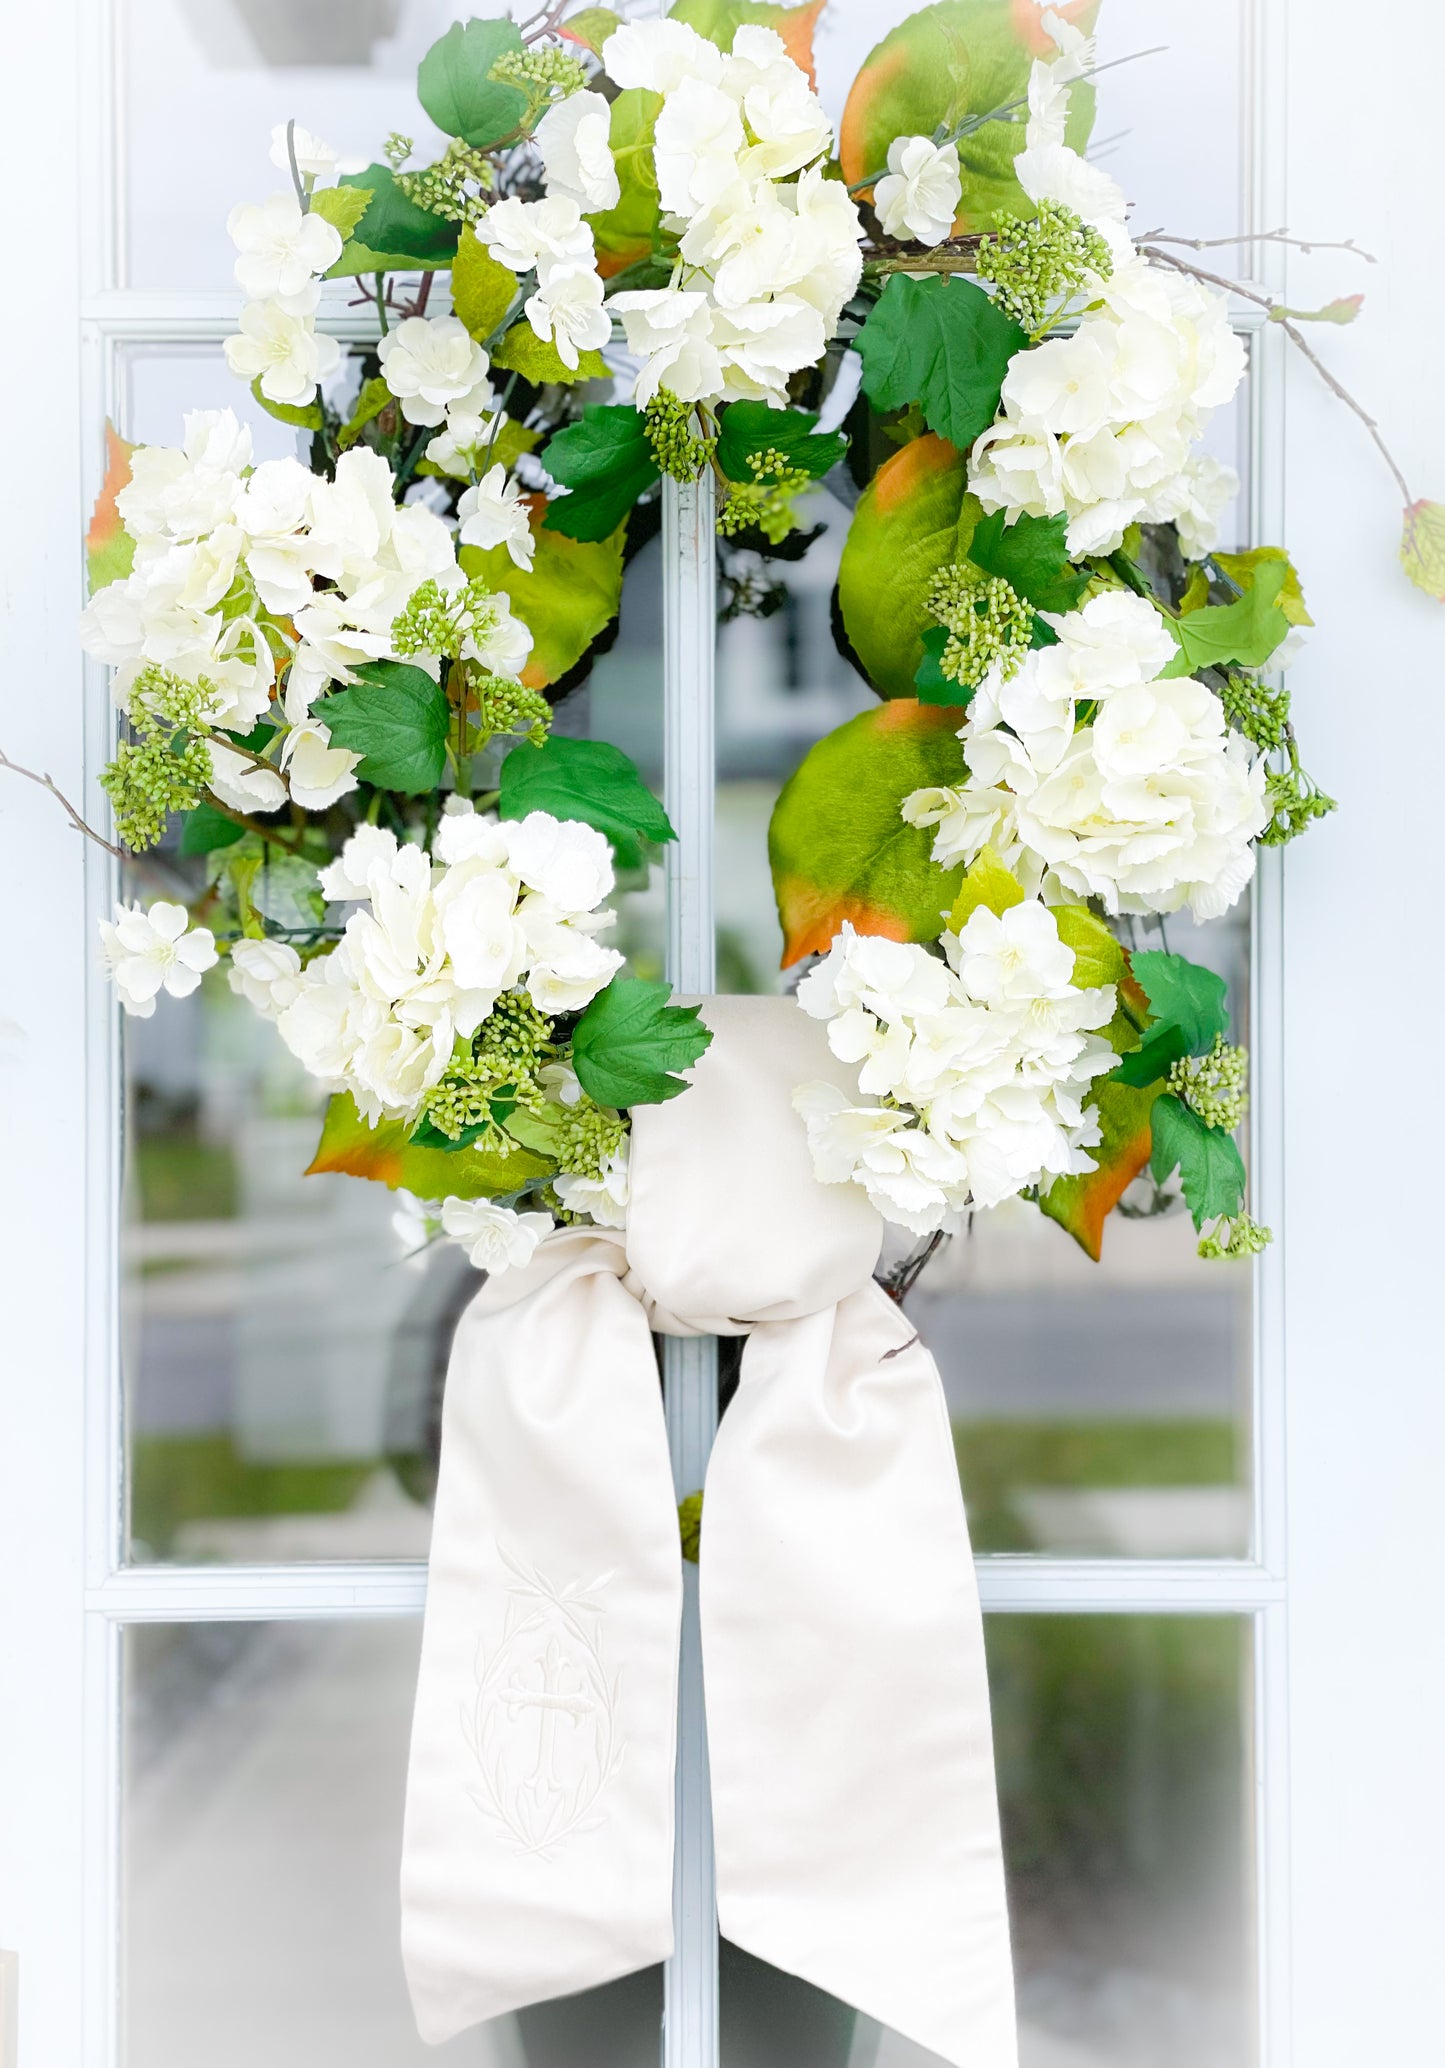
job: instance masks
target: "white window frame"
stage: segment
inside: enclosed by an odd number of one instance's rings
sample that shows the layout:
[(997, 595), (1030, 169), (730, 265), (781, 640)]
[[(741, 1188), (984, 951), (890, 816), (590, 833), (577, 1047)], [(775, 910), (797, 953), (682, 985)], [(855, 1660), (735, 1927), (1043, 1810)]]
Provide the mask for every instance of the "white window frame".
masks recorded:
[[(1253, 340), (1251, 504), (1254, 536), (1286, 539), (1323, 588), (1343, 537), (1352, 553), (1349, 598), (1323, 597), (1311, 737), (1353, 783), (1353, 842), (1318, 833), (1288, 875), (1278, 854), (1263, 856), (1254, 909), (1255, 1210), (1280, 1236), (1257, 1268), (1253, 1555), (1240, 1560), (1138, 1561), (985, 1556), (977, 1563), (988, 1612), (1227, 1614), (1251, 1619), (1260, 2062), (1271, 2068), (1424, 2057), (1445, 1908), (1435, 1864), (1444, 1842), (1433, 1738), (1445, 1693), (1432, 1579), (1445, 1561), (1445, 1517), (1434, 1486), (1445, 1426), (1425, 1308), (1437, 1208), (1416, 1142), (1376, 1142), (1381, 1227), (1349, 1231), (1381, 1288), (1377, 1310), (1352, 1287), (1359, 1267), (1324, 1201), (1297, 1187), (1286, 1217), (1285, 1166), (1316, 1175), (1323, 1102), (1338, 1082), (1314, 1032), (1343, 926), (1418, 974), (1423, 957), (1397, 896), (1400, 882), (1427, 881), (1426, 830), (1398, 822), (1398, 745), (1372, 732), (1373, 768), (1350, 756), (1349, 699), (1372, 658), (1370, 619), (1391, 627), (1396, 722), (1430, 732), (1438, 632), (1375, 545), (1394, 519), (1333, 404), (1270, 329)], [(22, 2068), (113, 2068), (118, 2048), (119, 1642), (126, 1627), (150, 1621), (415, 1615), (423, 1602), (424, 1567), (404, 1564), (125, 1569), (120, 1562), (120, 1427), (117, 1379), (118, 1072), (114, 1007), (90, 946), (113, 891), (108, 858), (61, 830), (54, 800), (0, 773), (0, 851), (12, 969), (25, 972), (24, 996), (1, 1004), (0, 1083), (10, 1201), (0, 1254), (6, 1357), (0, 1401), (0, 1618), (10, 1670), (0, 1717), (0, 1946), (18, 1950)], [(219, 339), (233, 326), (230, 294), (153, 295), (112, 287), (122, 219), (111, 0), (57, 0), (27, 13), (6, 112), (14, 163), (43, 167), (44, 229), (22, 256), (28, 314), (16, 325), (0, 550), (10, 598), (3, 746), (94, 810), (112, 722), (103, 681), (83, 678), (70, 633), (83, 591), (78, 541), (102, 471), (100, 436), (125, 342)], [(1405, 0), (1388, 103), (1356, 106), (1355, 148), (1339, 149), (1339, 65), (1356, 21), (1338, 0), (1252, 0), (1242, 64), (1252, 227), (1287, 222), (1292, 191), (1315, 231), (1392, 244), (1399, 318), (1346, 340), (1359, 388), (1384, 402), (1417, 377), (1410, 326), (1439, 339), (1445, 304), (1411, 274), (1434, 229), (1425, 180), (1408, 192), (1394, 178), (1395, 137), (1431, 132), (1432, 72), (1404, 56), (1427, 45), (1424, 0)], [(711, 534), (705, 498), (669, 490), (667, 505), (667, 803), (683, 837), (668, 861), (671, 974), (685, 991), (711, 986)], [(667, 1975), (667, 2068), (715, 2068), (717, 1999), (705, 1768), (694, 1660), (680, 1761), (679, 1952)], [(707, 1345), (669, 1346), (669, 1418), (679, 1490), (698, 1484), (710, 1435)], [(1445, 478), (1439, 411), (1421, 430), (1397, 409), (1408, 469)], [(1329, 508), (1317, 447), (1345, 452), (1353, 509)], [(1266, 246), (1260, 275), (1287, 286), (1294, 260)], [(1373, 834), (1389, 866), (1360, 859)], [(1422, 1120), (1439, 1095), (1421, 1083)], [(1348, 1444), (1362, 1412), (1370, 1440)], [(331, 327), (366, 336), (364, 317)]]

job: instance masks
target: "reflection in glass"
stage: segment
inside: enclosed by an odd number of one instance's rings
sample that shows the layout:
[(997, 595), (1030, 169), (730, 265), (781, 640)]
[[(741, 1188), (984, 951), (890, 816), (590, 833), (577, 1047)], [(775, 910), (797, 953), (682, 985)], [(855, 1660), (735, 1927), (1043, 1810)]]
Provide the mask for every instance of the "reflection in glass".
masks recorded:
[(125, 1638), (124, 2005), (126, 2068), (423, 2068), (627, 2068), (656, 2059), (661, 2003), (660, 1970), (487, 2024), (435, 2049), (415, 2034), (401, 1970), (396, 1892), (408, 1736), (420, 1632), (411, 1618), (319, 1624), (203, 1624), (132, 1627)]
[[(130, 1557), (134, 1559), (255, 1561), (426, 1556), (441, 1388), (452, 1329), (478, 1282), (460, 1249), (443, 1242), (408, 1260), (396, 1224), (398, 1197), (383, 1186), (341, 1176), (303, 1176), (316, 1146), (326, 1099), (265, 1022), (231, 993), (220, 969), (188, 1000), (164, 999), (153, 1018), (124, 1022), (126, 1167), (122, 1299)], [(660, 545), (652, 539), (631, 563), (616, 641), (558, 713), (557, 731), (621, 740), (655, 781), (661, 769)], [(661, 870), (620, 878), (615, 941), (642, 974), (661, 973), (663, 911)], [(161, 849), (128, 869), (128, 897), (193, 897), (205, 884), (205, 861)], [(173, 367), (174, 438), (181, 415)]]
[[(1248, 1624), (1225, 1618), (1019, 1616), (989, 1618), (986, 1625), (1019, 2005), (1022, 2068), (1248, 2068), (1253, 2061), (1250, 1788), (1247, 1752), (1251, 1673)], [(723, 1947), (722, 2068), (931, 2068), (937, 2057), (803, 1984), (727, 1946)]]

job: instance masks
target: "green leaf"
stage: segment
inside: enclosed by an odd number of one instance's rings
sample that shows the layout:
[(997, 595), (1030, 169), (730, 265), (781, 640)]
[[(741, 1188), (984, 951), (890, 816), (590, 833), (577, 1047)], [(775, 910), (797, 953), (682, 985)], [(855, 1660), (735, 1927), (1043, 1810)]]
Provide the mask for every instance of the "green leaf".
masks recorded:
[(444, 689), (420, 668), (395, 661), (375, 661), (354, 669), (359, 685), (333, 692), (317, 708), (317, 714), (329, 727), (333, 744), (363, 755), (356, 772), (360, 779), (379, 788), (416, 796), (435, 789), (445, 768), (448, 706)]
[(1275, 650), (1290, 630), (1290, 618), (1277, 600), (1285, 587), (1287, 562), (1268, 560), (1261, 562), (1248, 589), (1233, 603), (1221, 606), (1208, 606), (1176, 619), (1163, 619), (1178, 642), (1186, 673), (1231, 662), (1244, 666), (1261, 666)]
[(272, 417), (294, 427), (315, 430), (322, 428), (324, 418), (320, 403), (316, 402), (303, 406), (294, 406), (276, 402), (264, 395), (259, 375), (251, 384), (251, 392), (254, 400)]
[(418, 67), (417, 92), (424, 110), (443, 133), (460, 138), (474, 147), (487, 148), (514, 136), (526, 116), (530, 104), (527, 95), (514, 86), (491, 79), (492, 68), (503, 54), (520, 54), (523, 46), (516, 26), (506, 18), (472, 19), (454, 24), (426, 53)]
[(131, 457), (137, 446), (121, 439), (108, 419), (105, 426), (107, 466), (86, 535), (87, 570), (90, 593), (128, 576), (132, 570), (136, 542), (123, 527), (116, 499), (131, 479)]
[(1353, 322), (1359, 314), (1365, 297), (1361, 292), (1336, 298), (1321, 307), (1313, 310), (1298, 309), (1279, 304), (1268, 309), (1268, 320), (1279, 323), (1319, 322), (1337, 325), (1347, 325)]
[(612, 535), (599, 541), (576, 541), (559, 532), (542, 528), (533, 534), (534, 559), (531, 570), (518, 569), (504, 545), (484, 551), (466, 545), (459, 550), (459, 562), (468, 575), (480, 575), (492, 591), (507, 594), (514, 614), (532, 629), (534, 642), (520, 677), (526, 686), (543, 690), (570, 672), (617, 613), (621, 599), (626, 520)]
[(1422, 499), (1409, 504), (1405, 512), (1399, 554), (1400, 561), (1410, 581), (1434, 600), (1445, 602), (1445, 504)]
[(659, 236), (660, 205), (653, 154), (655, 123), (663, 103), (663, 95), (641, 88), (629, 88), (618, 94), (612, 105), (609, 126), (609, 142), (620, 187), (619, 199), (613, 208), (591, 215), (599, 273), (607, 279), (650, 257)]
[(969, 558), (985, 573), (1007, 580), (1016, 592), (1036, 609), (1062, 613), (1074, 609), (1090, 577), (1072, 569), (1066, 545), (1067, 516), (1041, 517), (1020, 516), (1007, 525), (1002, 509), (986, 516), (976, 525), (969, 547)]
[[(1240, 552), (1212, 552), (1209, 558), (1239, 590), (1249, 590), (1255, 583), (1259, 570), (1265, 563), (1278, 563), (1283, 567), (1284, 577), (1276, 601), (1292, 627), (1309, 627), (1314, 622), (1306, 607), (1299, 576), (1285, 550), (1279, 547), (1263, 546)], [(1195, 573), (1202, 575), (1203, 569), (1196, 568)]]
[(599, 351), (590, 349), (579, 352), (577, 368), (566, 367), (553, 341), (541, 339), (525, 319), (514, 324), (500, 341), (492, 355), (493, 366), (515, 372), (535, 385), (552, 384), (571, 385), (587, 380), (609, 378), (609, 370)]
[[(1018, 101), (1026, 94), (1031, 61), (1051, 55), (1053, 48), (1040, 24), (1040, 9), (1016, 0), (945, 0), (909, 15), (869, 54), (850, 88), (839, 131), (839, 155), (845, 179), (853, 186), (873, 180), (886, 169), (888, 146), (898, 136), (952, 133), (966, 117), (986, 115)], [(1031, 217), (1036, 208), (1014, 177), (1014, 160), (1025, 139), (1021, 110), (1010, 120), (985, 122), (958, 141), (962, 189), (957, 228), (968, 231), (993, 229), (1003, 214)], [(1093, 121), (1094, 88), (1086, 81), (1073, 85), (1064, 141), (1082, 153)], [(1088, 33), (1098, 9), (1095, 3), (1067, 13), (1071, 23)]]
[(458, 246), (458, 225), (416, 206), (405, 196), (389, 166), (374, 164), (359, 174), (341, 176), (339, 186), (366, 188), (372, 195), (364, 215), (327, 277), (332, 278), (391, 271), (435, 270), (449, 265)]
[(788, 57), (814, 81), (813, 31), (823, 10), (823, 0), (808, 0), (805, 5), (773, 4), (773, 0), (680, 0), (668, 10), (670, 19), (682, 21), (726, 53), (731, 51), (737, 27), (757, 25), (774, 29), (781, 37)]
[(818, 420), (816, 412), (774, 408), (760, 401), (733, 402), (722, 412), (717, 448), (718, 461), (729, 480), (748, 483), (755, 478), (747, 463), (749, 456), (774, 450), (783, 456), (792, 470), (805, 472), (810, 478), (819, 479), (844, 457), (848, 442), (840, 432), (818, 436), (813, 429)]
[(246, 829), (227, 817), (204, 800), (182, 817), (179, 851), (182, 855), (196, 855), (226, 848), (246, 837)]
[(461, 231), (451, 273), (452, 309), (476, 341), (485, 344), (505, 319), (518, 293), (518, 277), (494, 258), (469, 223)]
[(1116, 1073), (1119, 1082), (1142, 1087), (1164, 1077), (1173, 1062), (1187, 1056), (1204, 1054), (1228, 1027), (1225, 981), (1213, 972), (1180, 956), (1159, 951), (1140, 951), (1131, 956), (1132, 974), (1143, 990), (1152, 1019), (1138, 1050), (1125, 1056)]
[(872, 685), (882, 696), (912, 700), (918, 696), (917, 674), (926, 654), (925, 636), (937, 628), (926, 599), (940, 568), (965, 558), (982, 507), (966, 488), (967, 463), (945, 440), (930, 434), (911, 441), (886, 460), (858, 500), (838, 568), (838, 603), (848, 638)]
[(409, 1140), (405, 1121), (385, 1117), (372, 1129), (347, 1093), (330, 1099), (317, 1151), (306, 1174), (343, 1173), (406, 1189), (422, 1199), (494, 1197), (511, 1194), (556, 1171), (556, 1159), (520, 1143), (506, 1157), (473, 1147), (444, 1151), (415, 1146)]
[(500, 774), (499, 816), (506, 820), (520, 819), (537, 810), (561, 819), (581, 820), (603, 832), (612, 843), (621, 866), (636, 866), (642, 861), (641, 841), (661, 843), (677, 838), (661, 804), (645, 786), (635, 765), (621, 750), (607, 742), (550, 735), (541, 746), (521, 743), (504, 758)]
[(373, 197), (373, 190), (360, 186), (339, 184), (333, 187), (314, 190), (310, 198), (310, 210), (328, 222), (338, 230), (344, 242), (350, 238), (368, 209)]
[(1173, 1094), (1163, 1094), (1155, 1101), (1152, 1111), (1152, 1143), (1150, 1166), (1156, 1183), (1163, 1184), (1177, 1166), (1180, 1172), (1182, 1189), (1197, 1231), (1207, 1219), (1238, 1214), (1244, 1202), (1247, 1175), (1237, 1146), (1231, 1134), (1209, 1126)]
[(934, 625), (922, 634), (923, 658), (914, 676), (914, 686), (919, 701), (928, 704), (950, 707), (961, 711), (971, 702), (974, 692), (973, 686), (964, 685), (944, 674), (940, 663), (950, 636), (947, 626)]
[(948, 930), (955, 934), (960, 933), (975, 910), (983, 908), (999, 915), (1024, 901), (1025, 891), (991, 847), (985, 846), (966, 871), (948, 918)]
[(610, 9), (600, 6), (590, 6), (579, 11), (558, 25), (557, 32), (564, 40), (574, 42), (600, 57), (603, 44), (621, 25), (621, 18)]
[(362, 430), (380, 414), (395, 399), (383, 377), (377, 376), (365, 381), (354, 402), (351, 415), (339, 434), (337, 446), (344, 451), (355, 444)]
[(1083, 904), (1051, 907), (1061, 941), (1073, 950), (1075, 959), (1070, 981), (1082, 990), (1111, 984), (1116, 990), (1116, 1010), (1108, 1025), (1100, 1030), (1119, 1056), (1127, 1056), (1140, 1049), (1140, 1027), (1149, 1014), (1147, 995), (1133, 975), (1129, 956), (1105, 922)]
[(964, 766), (956, 732), (957, 714), (912, 700), (896, 699), (852, 719), (817, 743), (782, 790), (769, 828), (769, 851), (778, 910), (785, 938), (783, 967), (810, 953), (825, 953), (846, 920), (860, 932), (899, 940), (928, 941), (938, 936), (960, 887), (961, 867), (945, 870), (931, 860), (934, 829), (910, 826), (901, 817), (902, 800), (915, 789), (960, 782)]
[(699, 1006), (670, 1006), (671, 986), (665, 982), (618, 976), (592, 1000), (573, 1031), (572, 1064), (585, 1091), (599, 1104), (619, 1109), (668, 1100), (689, 1088), (684, 1078), (674, 1073), (689, 1069), (710, 1046), (711, 1032), (701, 1021)]
[(588, 405), (581, 420), (553, 436), (539, 457), (550, 476), (573, 492), (548, 504), (544, 526), (578, 540), (596, 541), (608, 537), (660, 473), (645, 432), (643, 416), (632, 406)]
[(1140, 1090), (1118, 1082), (1118, 1071), (1089, 1087), (1088, 1102), (1097, 1112), (1102, 1140), (1090, 1150), (1096, 1168), (1078, 1176), (1057, 1178), (1040, 1199), (1041, 1212), (1065, 1228), (1094, 1261), (1100, 1260), (1105, 1220), (1129, 1185), (1148, 1163), (1151, 1147), (1150, 1112), (1158, 1096), (1157, 1086)]
[(993, 422), (998, 410), (1001, 386), (1011, 358), (1028, 344), (1027, 334), (974, 282), (937, 275), (919, 281), (900, 273), (892, 275), (856, 340), (864, 366), (862, 388), (877, 409), (903, 408), (918, 402), (930, 427), (962, 452)]

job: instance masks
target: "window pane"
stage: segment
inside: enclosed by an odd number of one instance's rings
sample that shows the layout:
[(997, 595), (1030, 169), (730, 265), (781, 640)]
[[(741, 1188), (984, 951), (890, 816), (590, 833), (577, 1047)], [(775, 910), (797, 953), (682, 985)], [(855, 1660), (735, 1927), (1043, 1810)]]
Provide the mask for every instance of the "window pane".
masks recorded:
[[(1250, 1625), (1223, 1617), (990, 1617), (986, 1623), (1018, 1992), (1022, 2068), (1247, 2068), (1254, 2060), (1249, 1739)], [(928, 2068), (938, 2057), (731, 1946), (723, 1946), (723, 2068)]]
[[(134, 1560), (284, 1560), (426, 1556), (441, 1383), (453, 1325), (478, 1281), (460, 1250), (445, 1242), (408, 1261), (395, 1224), (399, 1201), (383, 1186), (341, 1176), (307, 1176), (326, 1100), (275, 1034), (213, 971), (190, 999), (164, 999), (152, 1019), (124, 1021), (126, 1156), (122, 1291), (129, 1551)], [(650, 541), (627, 573), (618, 639), (558, 712), (557, 731), (621, 740), (656, 781), (661, 771), (660, 541)], [(123, 434), (154, 442), (178, 442), (184, 409), (230, 403), (249, 415), (250, 399), (212, 347), (165, 346), (129, 349), (122, 364)], [(616, 941), (645, 975), (661, 973), (663, 913), (661, 869), (620, 879)], [(206, 885), (206, 860), (160, 850), (127, 869), (127, 897), (196, 897)], [(294, 448), (294, 434), (257, 411), (258, 456)]]
[(476, 2028), (438, 2049), (422, 2045), (413, 2028), (400, 1962), (396, 1892), (408, 1737), (420, 1624), (404, 1619), (317, 1624), (199, 1624), (131, 1628), (125, 1638), (124, 1986), (125, 2068), (418, 2068), (628, 2068), (655, 2059), (661, 2007), (660, 1970)]

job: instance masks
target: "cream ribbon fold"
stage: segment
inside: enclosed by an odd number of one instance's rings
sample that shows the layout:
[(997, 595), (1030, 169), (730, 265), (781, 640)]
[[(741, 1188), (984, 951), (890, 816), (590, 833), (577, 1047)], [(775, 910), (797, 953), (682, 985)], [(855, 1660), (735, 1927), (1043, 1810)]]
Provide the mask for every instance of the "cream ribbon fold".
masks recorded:
[(462, 1319), (450, 1363), (408, 1786), (402, 1868), (403, 1954), (421, 2036), (438, 2043), (473, 2023), (657, 1963), (670, 1953), (676, 1691), (682, 1589), (674, 1489), (651, 1333), (747, 1335), (738, 1390), (723, 1419), (706, 1478), (700, 1604), (721, 1932), (740, 1947), (819, 1986), (962, 2068), (1016, 2068), (1015, 2018), (981, 1620), (948, 1418), (936, 1367), (905, 1318), (872, 1279), (882, 1225), (859, 1190), (817, 1183), (791, 1093), (817, 1077), (846, 1083), (820, 1028), (787, 999), (727, 997), (703, 1006), (715, 1038), (685, 1096), (635, 1111), (628, 1230), (566, 1229), (543, 1241), (529, 1266), (485, 1283)]

